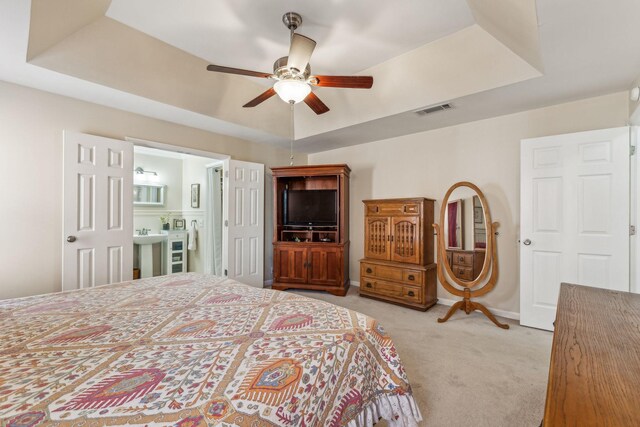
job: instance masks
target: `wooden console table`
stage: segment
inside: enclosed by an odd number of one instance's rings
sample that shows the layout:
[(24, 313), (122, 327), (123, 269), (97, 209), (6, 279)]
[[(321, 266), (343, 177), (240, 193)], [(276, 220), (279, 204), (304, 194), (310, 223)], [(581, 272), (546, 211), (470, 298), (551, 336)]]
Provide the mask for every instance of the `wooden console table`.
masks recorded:
[(543, 426), (640, 426), (640, 295), (562, 283), (560, 292), (553, 341)]

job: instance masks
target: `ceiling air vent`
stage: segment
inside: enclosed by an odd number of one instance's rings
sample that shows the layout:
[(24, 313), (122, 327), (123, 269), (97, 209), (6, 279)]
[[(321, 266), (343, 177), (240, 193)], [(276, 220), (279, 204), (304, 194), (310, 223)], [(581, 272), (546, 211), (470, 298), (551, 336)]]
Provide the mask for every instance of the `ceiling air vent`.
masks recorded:
[(415, 111), (416, 114), (421, 116), (429, 114), (447, 110), (448, 110), (454, 107), (450, 104), (450, 103), (446, 103), (444, 104), (438, 105)]

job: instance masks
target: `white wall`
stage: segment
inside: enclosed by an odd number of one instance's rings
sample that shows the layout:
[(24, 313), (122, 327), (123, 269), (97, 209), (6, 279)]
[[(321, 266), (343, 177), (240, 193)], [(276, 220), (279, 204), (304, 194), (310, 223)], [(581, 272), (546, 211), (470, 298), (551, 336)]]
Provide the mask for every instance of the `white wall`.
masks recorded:
[[(352, 280), (359, 281), (358, 260), (363, 257), (363, 206), (361, 201), (366, 199), (420, 196), (437, 199), (436, 212), (438, 216), (442, 198), (449, 187), (460, 180), (474, 182), (486, 195), (493, 220), (499, 222), (498, 253), (500, 264), (500, 276), (496, 288), (485, 297), (478, 299), (491, 307), (511, 312), (519, 312), (518, 232), (519, 228), (519, 185), (520, 139), (626, 125), (629, 108), (626, 91), (600, 97), (583, 100), (391, 139), (309, 155), (309, 164), (346, 163), (352, 168), (350, 209), (351, 233), (350, 275)], [(439, 287), (438, 294), (441, 298), (454, 298)]]
[[(229, 155), (240, 160), (264, 163), (267, 167), (288, 164), (290, 156), (286, 150), (275, 149), (264, 145), (183, 126), (32, 89), (0, 81), (0, 209), (0, 222), (3, 226), (2, 241), (0, 248), (0, 299), (61, 291), (62, 242), (62, 130), (88, 133), (118, 139), (128, 136)], [(270, 266), (272, 262), (272, 250), (269, 237), (265, 246), (265, 265)], [(265, 221), (271, 222), (271, 207), (265, 208)], [(297, 162), (306, 163), (306, 155), (296, 154)], [(266, 190), (271, 187), (267, 181)]]
[[(182, 199), (181, 204), (183, 218), (186, 220), (186, 227), (189, 229), (193, 220), (197, 220), (198, 237), (196, 241), (196, 250), (188, 250), (188, 271), (193, 272), (204, 272), (204, 266), (205, 234), (207, 231), (205, 227), (205, 212), (206, 202), (205, 198), (207, 190), (207, 180), (206, 165), (212, 163), (212, 159), (196, 158), (189, 157), (183, 160), (182, 193)], [(200, 208), (191, 208), (191, 184), (200, 184)]]

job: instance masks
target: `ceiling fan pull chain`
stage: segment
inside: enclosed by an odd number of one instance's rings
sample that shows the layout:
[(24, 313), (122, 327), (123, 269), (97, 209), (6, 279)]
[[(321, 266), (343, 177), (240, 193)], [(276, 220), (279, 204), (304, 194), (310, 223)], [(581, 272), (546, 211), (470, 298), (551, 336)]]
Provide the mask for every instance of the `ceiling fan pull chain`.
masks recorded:
[(290, 166), (293, 166), (294, 162), (293, 148), (294, 136), (294, 107), (295, 103), (292, 101), (290, 102), (291, 116), (291, 128), (290, 137), (291, 135), (290, 142)]

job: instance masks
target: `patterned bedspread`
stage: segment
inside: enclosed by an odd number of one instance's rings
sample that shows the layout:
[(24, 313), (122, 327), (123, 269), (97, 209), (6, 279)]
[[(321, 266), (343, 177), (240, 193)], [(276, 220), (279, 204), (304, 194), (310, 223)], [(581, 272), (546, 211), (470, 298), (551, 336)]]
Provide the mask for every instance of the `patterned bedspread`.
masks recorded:
[(335, 305), (289, 293), (254, 288), (226, 279), (190, 273), (154, 278), (84, 290), (0, 302), (0, 418), (3, 426), (71, 425), (238, 426), (370, 426), (382, 417), (392, 426), (414, 426), (422, 419), (392, 340), (374, 319)]

